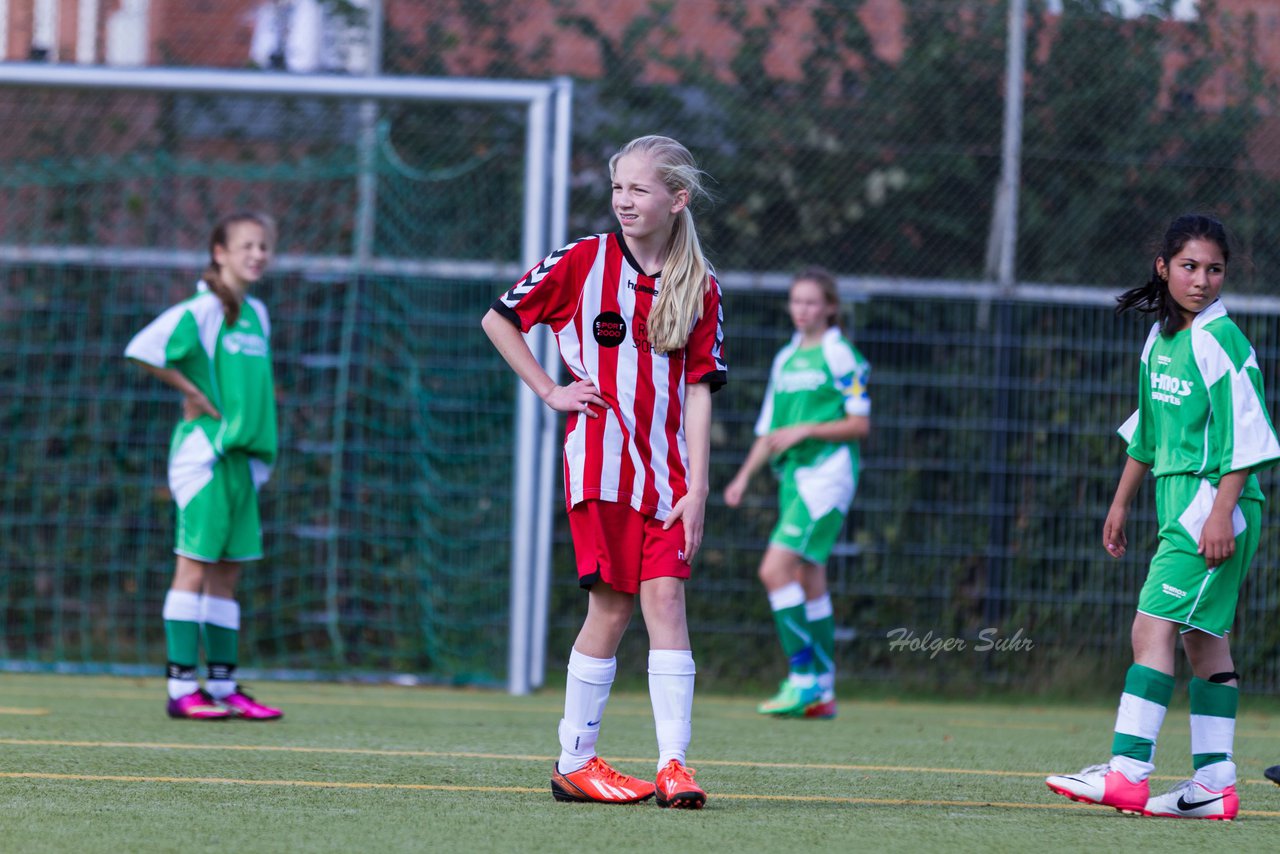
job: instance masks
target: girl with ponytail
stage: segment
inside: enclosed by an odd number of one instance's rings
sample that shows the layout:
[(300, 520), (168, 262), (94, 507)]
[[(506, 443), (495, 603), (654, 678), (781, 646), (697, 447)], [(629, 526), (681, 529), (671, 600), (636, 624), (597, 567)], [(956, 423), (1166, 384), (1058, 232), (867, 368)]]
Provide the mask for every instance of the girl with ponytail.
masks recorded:
[[(589, 591), (588, 613), (569, 657), (564, 714), (559, 726), (560, 754), (550, 778), (556, 800), (634, 804), (656, 796), (659, 806), (700, 809), (707, 797), (684, 762), (690, 740), (694, 666), (685, 613), (684, 583), (702, 540), (708, 475), (712, 392), (726, 382), (719, 287), (701, 248), (689, 205), (703, 194), (702, 175), (686, 147), (665, 136), (646, 136), (628, 142), (609, 160), (616, 233), (586, 236), (551, 254), (494, 303), (481, 325), (514, 371), (552, 409), (567, 413), (564, 466), (566, 498), (580, 586)], [(648, 676), (658, 742), (658, 771), (654, 782), (617, 772), (595, 753), (601, 721), (616, 670), (615, 654), (638, 595), (650, 641)], [(559, 386), (536, 360), (521, 333), (542, 322), (554, 331), (571, 381)]]
[[(1138, 409), (1118, 431), (1127, 444), (1127, 459), (1103, 527), (1102, 546), (1116, 560), (1127, 551), (1126, 523), (1129, 507), (1149, 471), (1153, 474), (1158, 530), (1157, 546), (1139, 597), (1131, 632), (1133, 663), (1126, 673), (1108, 760), (1073, 774), (1049, 776), (1049, 789), (1075, 801), (1109, 806), (1128, 814), (1232, 821), (1240, 812), (1233, 753), (1239, 682), (1229, 645), (1240, 589), (1258, 546), (1264, 497), (1256, 474), (1280, 462), (1280, 446), (1264, 400), (1262, 376), (1254, 349), (1220, 300), (1231, 253), (1226, 231), (1216, 219), (1195, 214), (1178, 217), (1169, 225), (1147, 282), (1120, 295), (1117, 312), (1132, 310), (1156, 315), (1142, 351), (1138, 376)], [(1193, 776), (1163, 794), (1151, 796), (1148, 782), (1153, 772), (1156, 741), (1173, 694), (1176, 651), (1179, 640), (1190, 666), (1190, 723)]]
[[(276, 412), (270, 356), (270, 322), (265, 305), (247, 293), (262, 277), (270, 261), (276, 232), (271, 218), (248, 212), (230, 215), (215, 224), (210, 239), (210, 261), (194, 295), (162, 313), (131, 340), (124, 355), (183, 395), (183, 417), (171, 435), (168, 483), (177, 507), (175, 574), (162, 608), (167, 650), (168, 716), (187, 720), (274, 720), (283, 714), (254, 700), (236, 680), (240, 608), (234, 594), (244, 563), (263, 558), (257, 490), (267, 481), (277, 453)], [(202, 637), (208, 669), (203, 689), (198, 678), (198, 656)]]

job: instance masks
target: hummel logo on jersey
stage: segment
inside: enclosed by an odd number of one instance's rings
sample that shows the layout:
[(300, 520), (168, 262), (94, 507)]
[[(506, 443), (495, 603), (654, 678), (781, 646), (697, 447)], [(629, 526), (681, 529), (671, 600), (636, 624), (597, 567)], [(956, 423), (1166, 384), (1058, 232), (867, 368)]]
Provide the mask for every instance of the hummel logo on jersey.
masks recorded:
[(684, 562), (685, 560), (685, 553), (683, 549), (677, 549), (677, 556), (678, 560)]
[(629, 290), (641, 292), (654, 296), (658, 295), (659, 289), (643, 285), (640, 285), (636, 282), (628, 280), (627, 283), (627, 287)]
[(1216, 797), (1200, 801), (1194, 801), (1190, 802), (1186, 800), (1185, 795), (1180, 795), (1177, 801), (1177, 806), (1179, 810), (1186, 811), (1206, 806), (1221, 800), (1226, 796), (1221, 794)]

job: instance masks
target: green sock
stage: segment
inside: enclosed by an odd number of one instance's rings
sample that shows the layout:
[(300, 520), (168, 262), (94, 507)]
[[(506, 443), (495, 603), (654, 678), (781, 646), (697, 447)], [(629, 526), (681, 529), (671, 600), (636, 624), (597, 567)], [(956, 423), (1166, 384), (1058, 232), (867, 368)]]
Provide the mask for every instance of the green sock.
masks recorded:
[(198, 662), (199, 646), (199, 626), (201, 598), (198, 593), (171, 589), (167, 592), (163, 607), (163, 616), (168, 660), (171, 666), (183, 668), (195, 668)]
[(812, 677), (814, 673), (814, 644), (806, 615), (803, 590), (799, 583), (793, 583), (768, 594), (775, 624), (783, 650), (789, 660), (790, 672), (793, 676)]
[(237, 690), (235, 671), (238, 664), (238, 641), (240, 621), (240, 608), (235, 600), (223, 597), (205, 596), (202, 605), (202, 620), (204, 632), (206, 658), (208, 666), (206, 688), (215, 699), (222, 699)]
[(1112, 748), (1112, 756), (1125, 756), (1143, 763), (1151, 763), (1154, 755), (1155, 743), (1172, 695), (1174, 680), (1172, 676), (1136, 663), (1128, 670), (1117, 716)]
[(238, 665), (238, 630), (212, 624), (206, 622), (203, 626), (205, 640), (207, 662), (231, 665)]
[(834, 617), (829, 594), (816, 599), (807, 601), (805, 607), (809, 630), (813, 640), (814, 668), (820, 683), (825, 690), (834, 690)]
[(1231, 760), (1233, 753), (1234, 730), (1237, 713), (1239, 692), (1238, 688), (1193, 677), (1189, 684), (1191, 741), (1193, 767), (1197, 770), (1214, 763)]
[(164, 624), (168, 659), (171, 664), (184, 668), (196, 668), (198, 661), (199, 639), (199, 624), (193, 621), (165, 620)]

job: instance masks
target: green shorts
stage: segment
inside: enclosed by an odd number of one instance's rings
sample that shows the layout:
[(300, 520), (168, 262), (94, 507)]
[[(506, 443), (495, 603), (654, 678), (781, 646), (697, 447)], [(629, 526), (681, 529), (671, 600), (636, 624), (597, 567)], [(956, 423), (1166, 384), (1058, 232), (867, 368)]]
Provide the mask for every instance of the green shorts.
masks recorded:
[(1140, 613), (1182, 624), (1185, 631), (1200, 630), (1217, 637), (1223, 637), (1233, 625), (1240, 589), (1259, 543), (1262, 510), (1260, 501), (1242, 498), (1233, 514), (1235, 551), (1231, 558), (1213, 569), (1208, 569), (1204, 557), (1197, 553), (1199, 537), (1217, 491), (1206, 479), (1191, 475), (1172, 475), (1156, 478), (1157, 517), (1160, 521), (1157, 551), (1151, 561), (1148, 575), (1140, 594), (1138, 608)]
[(258, 560), (263, 556), (262, 534), (256, 487), (265, 481), (269, 468), (264, 463), (241, 452), (230, 452), (220, 458), (214, 451), (207, 426), (197, 422), (181, 422), (174, 431), (169, 460), (169, 486), (177, 507), (174, 553), (203, 562)]
[(851, 456), (847, 447), (840, 447), (826, 458), (808, 466), (788, 466), (779, 471), (779, 515), (768, 544), (790, 551), (819, 566), (824, 565), (840, 535), (856, 489)]

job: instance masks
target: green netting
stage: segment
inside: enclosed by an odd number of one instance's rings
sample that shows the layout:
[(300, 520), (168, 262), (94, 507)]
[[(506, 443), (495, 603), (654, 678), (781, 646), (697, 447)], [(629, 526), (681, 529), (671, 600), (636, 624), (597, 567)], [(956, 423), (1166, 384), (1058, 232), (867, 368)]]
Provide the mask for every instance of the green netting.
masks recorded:
[[(280, 466), (262, 497), (268, 557), (246, 569), (240, 593), (246, 616), (247, 667), (403, 671), (451, 679), (500, 681), (505, 667), (512, 383), (475, 327), (495, 287), (453, 281), (365, 279), (339, 282), (276, 275), (259, 292), (272, 310), (282, 448)], [(163, 660), (159, 608), (171, 574), (172, 505), (165, 486), (164, 459), (168, 433), (179, 411), (173, 393), (121, 359), (122, 344), (149, 316), (187, 292), (189, 276), (87, 268), (9, 267), (3, 274), (0, 446), (0, 620), (0, 658), (47, 663), (142, 663)], [(348, 302), (354, 303), (353, 329), (344, 351), (343, 330)]]

